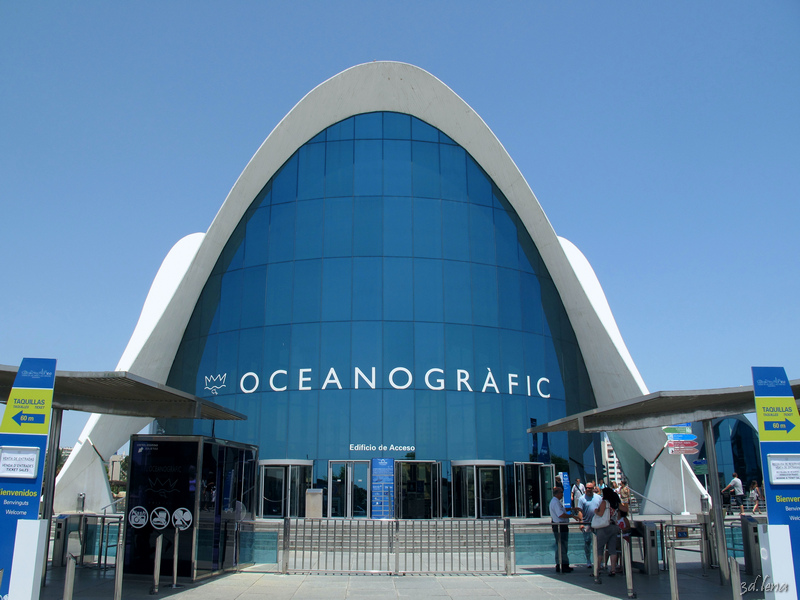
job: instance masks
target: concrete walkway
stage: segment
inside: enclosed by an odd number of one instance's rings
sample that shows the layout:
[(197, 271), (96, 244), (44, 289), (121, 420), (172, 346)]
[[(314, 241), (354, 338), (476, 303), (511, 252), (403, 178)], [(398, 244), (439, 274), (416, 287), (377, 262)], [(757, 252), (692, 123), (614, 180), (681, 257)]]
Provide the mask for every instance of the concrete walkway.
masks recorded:
[[(446, 575), (414, 576), (332, 575), (285, 575), (273, 573), (244, 572), (227, 574), (196, 583), (181, 581), (183, 588), (170, 589), (171, 578), (162, 578), (158, 595), (149, 595), (153, 580), (140, 576), (126, 576), (123, 588), (123, 599), (150, 600), (154, 598), (169, 598), (173, 600), (281, 600), (398, 599), (402, 598), (435, 599), (478, 597), (513, 600), (525, 598), (628, 598), (624, 576), (609, 578), (603, 574), (601, 584), (596, 584), (587, 567), (576, 567), (572, 573), (559, 575), (551, 568), (526, 569), (513, 576)], [(719, 571), (710, 571), (704, 576), (699, 567), (690, 562), (679, 565), (679, 590), (681, 599), (696, 600), (732, 599), (732, 588), (720, 586)], [(74, 599), (113, 599), (114, 572), (79, 568), (76, 572)], [(637, 572), (634, 576), (634, 591), (640, 599), (669, 600), (669, 575), (664, 572), (656, 576), (647, 576)], [(55, 569), (48, 573), (48, 583), (41, 596), (42, 600), (60, 600), (63, 596), (64, 569)], [(763, 594), (750, 592), (742, 596), (747, 600), (763, 599)]]

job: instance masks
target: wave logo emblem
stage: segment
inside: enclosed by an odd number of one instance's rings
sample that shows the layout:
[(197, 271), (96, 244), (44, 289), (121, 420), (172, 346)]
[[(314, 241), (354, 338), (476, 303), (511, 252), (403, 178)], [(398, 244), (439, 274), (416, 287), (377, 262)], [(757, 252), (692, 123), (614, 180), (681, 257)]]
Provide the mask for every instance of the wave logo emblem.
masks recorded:
[(38, 371), (25, 370), (20, 373), (24, 376), (33, 379), (49, 378), (53, 375), (52, 371), (48, 371), (44, 369), (41, 369)]
[(227, 373), (220, 375), (205, 376), (205, 389), (210, 391), (212, 395), (218, 395), (219, 390), (226, 387), (225, 383), (227, 375)]

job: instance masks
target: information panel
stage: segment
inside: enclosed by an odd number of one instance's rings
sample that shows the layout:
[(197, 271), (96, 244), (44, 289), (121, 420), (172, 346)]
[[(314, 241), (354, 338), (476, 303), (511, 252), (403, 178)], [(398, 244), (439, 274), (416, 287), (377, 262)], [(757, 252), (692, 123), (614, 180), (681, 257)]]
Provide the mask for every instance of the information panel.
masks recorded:
[[(764, 481), (764, 494), (769, 525), (768, 548), (762, 548), (762, 559), (768, 557), (768, 562), (763, 563), (765, 575), (771, 575), (770, 583), (781, 586), (786, 584), (788, 588), (781, 598), (797, 598), (797, 592), (800, 555), (800, 429), (796, 402), (784, 369), (780, 367), (752, 367), (756, 413), (758, 423)], [(767, 598), (776, 597), (768, 593)]]
[(24, 358), (16, 375), (0, 427), (0, 524), (0, 568), (5, 572), (0, 589), (0, 598), (8, 594), (17, 525), (17, 521), (23, 519), (38, 520), (44, 466), (49, 430), (56, 365), (56, 359)]
[(372, 458), (371, 505), (371, 517), (374, 519), (394, 519), (394, 490), (395, 486), (394, 463), (394, 459), (390, 458)]

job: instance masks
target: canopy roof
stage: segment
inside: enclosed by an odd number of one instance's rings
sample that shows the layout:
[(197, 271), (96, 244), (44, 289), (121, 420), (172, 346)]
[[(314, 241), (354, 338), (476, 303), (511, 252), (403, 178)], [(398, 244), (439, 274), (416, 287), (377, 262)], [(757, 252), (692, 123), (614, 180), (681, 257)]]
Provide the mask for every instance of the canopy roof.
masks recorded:
[[(180, 418), (226, 420), (245, 420), (246, 416), (204, 399), (146, 379), (129, 372), (116, 371), (108, 372), (86, 372), (56, 371), (53, 404), (53, 408), (126, 416), (162, 418)], [(18, 369), (12, 366), (0, 365), (0, 403), (6, 403)]]
[[(728, 417), (753, 412), (755, 408), (754, 391), (752, 386), (704, 390), (676, 391), (662, 391), (630, 399), (620, 403), (579, 413), (526, 430), (530, 433), (565, 431), (596, 432), (609, 432), (667, 426), (678, 423)], [(796, 400), (800, 396), (800, 379), (789, 382)]]

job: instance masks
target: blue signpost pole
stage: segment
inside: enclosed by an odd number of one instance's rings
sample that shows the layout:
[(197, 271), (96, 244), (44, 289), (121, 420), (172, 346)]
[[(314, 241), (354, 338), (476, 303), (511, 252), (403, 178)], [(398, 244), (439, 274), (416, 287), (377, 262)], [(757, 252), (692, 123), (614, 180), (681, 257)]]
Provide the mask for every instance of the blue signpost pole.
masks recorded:
[[(0, 596), (5, 597), (9, 592), (13, 577), (24, 578), (24, 582), (19, 584), (21, 590), (30, 591), (30, 597), (37, 597), (41, 580), (41, 571), (29, 566), (38, 561), (36, 567), (41, 568), (41, 561), (30, 551), (42, 552), (34, 540), (26, 540), (30, 547), (22, 549), (16, 547), (18, 521), (38, 521), (51, 412), (56, 366), (56, 359), (24, 358), (16, 375), (0, 427), (0, 497), (3, 501), (0, 509), (0, 566), (5, 572), (0, 590)], [(14, 552), (24, 552), (27, 562), (24, 576), (11, 568), (23, 563), (14, 561)]]
[(800, 426), (796, 402), (784, 369), (780, 367), (752, 367), (754, 391), (759, 432), (765, 500), (768, 520), (766, 540), (762, 537), (762, 568), (764, 581), (757, 586), (765, 593), (765, 598), (797, 599), (800, 552)]

